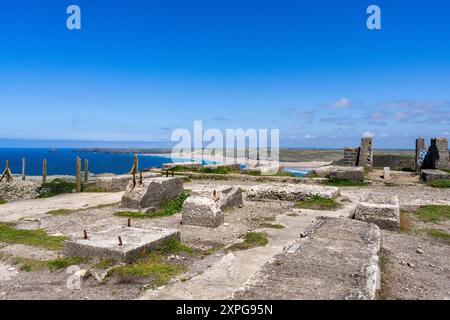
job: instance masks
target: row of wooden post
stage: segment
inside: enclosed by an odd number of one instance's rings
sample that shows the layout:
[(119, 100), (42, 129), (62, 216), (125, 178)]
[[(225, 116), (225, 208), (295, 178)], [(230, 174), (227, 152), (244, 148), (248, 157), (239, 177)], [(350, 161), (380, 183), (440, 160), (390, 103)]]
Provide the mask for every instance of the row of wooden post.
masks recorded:
[[(81, 158), (77, 156), (76, 163), (76, 192), (81, 192)], [(6, 168), (4, 172), (1, 177), (1, 181), (5, 177), (7, 182), (12, 182), (12, 175), (10, 169), (10, 164), (9, 160), (6, 160)], [(47, 182), (47, 159), (44, 159), (42, 163), (42, 182), (43, 184)], [(88, 159), (84, 159), (84, 183), (88, 183), (89, 179), (89, 164)], [(26, 180), (26, 158), (22, 158), (22, 180)]]
[[(76, 161), (76, 192), (81, 192), (82, 169), (82, 165), (81, 158), (77, 156)], [(0, 182), (5, 176), (8, 183), (12, 180), (12, 175), (9, 166), (9, 160), (6, 160), (6, 168), (1, 177)], [(133, 165), (130, 173), (134, 176), (138, 173), (139, 169), (139, 160), (138, 155), (135, 155), (133, 161)], [(89, 164), (88, 159), (84, 159), (84, 183), (88, 183), (89, 179)], [(44, 159), (42, 165), (42, 184), (46, 183), (47, 179), (47, 159)], [(26, 158), (22, 158), (22, 180), (26, 180)]]

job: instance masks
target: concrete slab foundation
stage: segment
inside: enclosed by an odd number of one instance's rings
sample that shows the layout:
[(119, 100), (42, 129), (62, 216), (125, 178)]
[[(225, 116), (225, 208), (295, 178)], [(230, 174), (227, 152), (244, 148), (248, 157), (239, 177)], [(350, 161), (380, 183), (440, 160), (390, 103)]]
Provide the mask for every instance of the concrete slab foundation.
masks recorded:
[[(158, 228), (145, 229), (124, 227), (117, 227), (112, 229), (99, 232), (88, 233), (88, 239), (84, 239), (82, 234), (79, 238), (78, 237), (64, 243), (64, 255), (70, 256), (112, 258), (121, 261), (130, 262), (136, 258), (145, 250), (150, 250), (162, 245), (173, 237), (179, 240), (181, 236), (177, 230)], [(119, 236), (121, 237), (122, 245), (119, 245)]]

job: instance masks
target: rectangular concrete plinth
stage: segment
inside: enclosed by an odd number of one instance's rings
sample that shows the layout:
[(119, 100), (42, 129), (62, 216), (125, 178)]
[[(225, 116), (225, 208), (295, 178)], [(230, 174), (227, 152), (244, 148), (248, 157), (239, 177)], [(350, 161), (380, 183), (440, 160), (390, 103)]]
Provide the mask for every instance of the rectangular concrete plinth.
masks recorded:
[(396, 195), (386, 194), (369, 194), (361, 197), (360, 201), (355, 210), (355, 219), (366, 222), (375, 224), (384, 229), (398, 230), (400, 226), (400, 211), (398, 198)]
[(444, 171), (433, 169), (427, 169), (425, 170), (421, 170), (421, 173), (420, 173), (422, 181), (428, 182), (436, 180), (450, 180), (450, 173)]
[(247, 200), (255, 201), (264, 200), (298, 201), (309, 199), (315, 196), (318, 196), (331, 199), (335, 198), (339, 196), (339, 189), (336, 187), (330, 187), (302, 184), (289, 184), (280, 186), (268, 185), (258, 185), (253, 187), (247, 191)]
[[(75, 238), (70, 241), (66, 241), (64, 245), (64, 254), (68, 256), (111, 258), (122, 261), (129, 262), (135, 259), (139, 254), (145, 250), (150, 250), (162, 245), (173, 237), (179, 240), (180, 236), (178, 231), (172, 229), (154, 228), (146, 229), (122, 227), (118, 227), (108, 230), (97, 232), (88, 233), (88, 239), (83, 239), (83, 237)], [(118, 236), (120, 236), (123, 244), (119, 245)]]
[(182, 223), (185, 225), (192, 225), (213, 228), (219, 227), (224, 221), (224, 215), (219, 206), (218, 202), (211, 198), (198, 196), (191, 196), (183, 202), (182, 217)]
[(242, 206), (243, 204), (242, 192), (240, 188), (236, 187), (228, 186), (215, 186), (212, 190), (211, 186), (205, 185), (191, 190), (191, 196), (200, 197), (204, 197), (212, 199), (216, 201), (221, 211), (222, 210), (226, 210), (230, 208), (235, 207)]

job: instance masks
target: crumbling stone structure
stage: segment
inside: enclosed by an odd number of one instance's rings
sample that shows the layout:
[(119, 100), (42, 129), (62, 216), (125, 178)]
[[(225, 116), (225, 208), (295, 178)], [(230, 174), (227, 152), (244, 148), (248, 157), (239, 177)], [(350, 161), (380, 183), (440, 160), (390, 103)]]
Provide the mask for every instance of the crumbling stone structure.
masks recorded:
[(426, 147), (423, 137), (416, 140), (416, 170), (418, 171), (422, 169), (435, 169), (440, 170), (449, 168), (449, 159), (448, 138), (435, 138), (431, 139), (431, 144), (429, 148)]
[(361, 146), (357, 148), (344, 148), (344, 166), (350, 166), (373, 167), (373, 137), (363, 137), (361, 140)]

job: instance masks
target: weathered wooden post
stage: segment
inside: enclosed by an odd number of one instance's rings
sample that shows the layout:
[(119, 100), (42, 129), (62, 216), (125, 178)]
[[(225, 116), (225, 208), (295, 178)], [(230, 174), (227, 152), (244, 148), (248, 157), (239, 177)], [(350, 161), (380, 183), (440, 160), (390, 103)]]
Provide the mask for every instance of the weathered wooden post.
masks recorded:
[(26, 158), (22, 158), (22, 180), (24, 180), (25, 182), (26, 178)]
[(78, 157), (76, 159), (76, 192), (81, 192), (81, 159), (82, 158)]
[(11, 182), (12, 180), (12, 178), (10, 172), (10, 164), (9, 160), (6, 160), (6, 172), (7, 172), (6, 176), (6, 180), (7, 182)]
[(43, 171), (42, 176), (42, 184), (45, 184), (46, 183), (47, 173), (47, 160), (45, 159), (43, 160), (42, 171)]
[(89, 164), (88, 159), (85, 159), (84, 164), (84, 183), (88, 183), (89, 175)]

